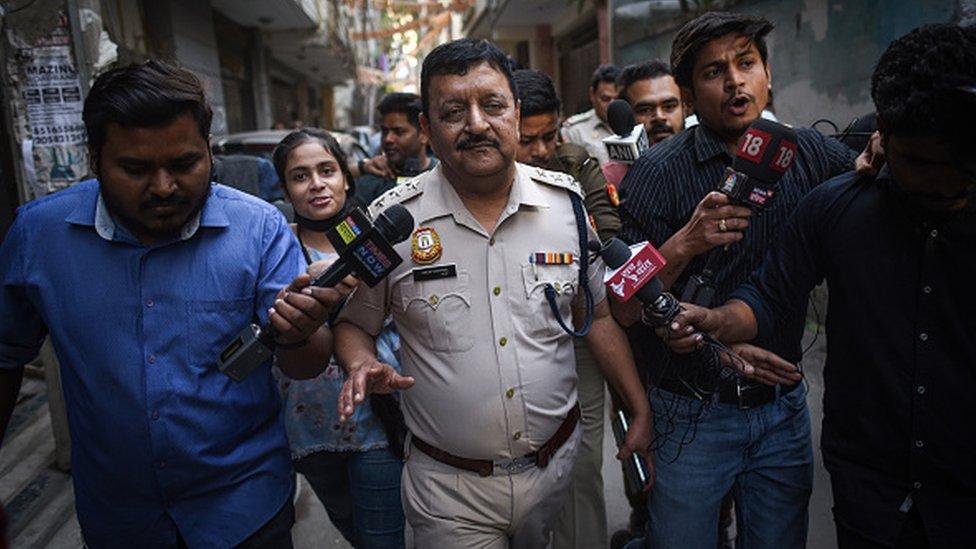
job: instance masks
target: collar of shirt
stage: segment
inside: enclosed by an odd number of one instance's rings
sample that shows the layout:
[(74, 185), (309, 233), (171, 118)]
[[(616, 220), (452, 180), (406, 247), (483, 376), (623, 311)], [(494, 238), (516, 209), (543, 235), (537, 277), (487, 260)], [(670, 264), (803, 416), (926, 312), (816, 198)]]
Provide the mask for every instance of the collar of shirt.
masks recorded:
[[(443, 172), (442, 165), (439, 164), (429, 172), (431, 178), (424, 187), (415, 221), (418, 225), (441, 216), (454, 215), (455, 222), (482, 233), (484, 228), (472, 216)], [(527, 171), (528, 167), (516, 163), (516, 173), (505, 212), (512, 213), (521, 205), (541, 207), (550, 207), (538, 188), (538, 183), (532, 180)]]
[[(129, 235), (124, 227), (118, 224), (107, 208), (102, 194), (99, 190), (93, 205), (90, 200), (83, 202), (65, 218), (66, 222), (77, 225), (94, 227), (98, 235), (105, 240), (114, 241), (119, 236), (118, 240), (124, 240), (121, 236)], [(214, 183), (202, 208), (181, 229), (179, 238), (183, 241), (190, 239), (201, 226), (216, 228), (226, 227), (230, 224), (225, 212), (211, 198)], [(117, 235), (117, 230), (123, 234)]]
[(731, 160), (731, 155), (729, 154), (725, 143), (716, 133), (700, 124), (694, 126), (694, 145), (696, 158), (699, 163), (703, 163), (716, 157), (723, 154)]

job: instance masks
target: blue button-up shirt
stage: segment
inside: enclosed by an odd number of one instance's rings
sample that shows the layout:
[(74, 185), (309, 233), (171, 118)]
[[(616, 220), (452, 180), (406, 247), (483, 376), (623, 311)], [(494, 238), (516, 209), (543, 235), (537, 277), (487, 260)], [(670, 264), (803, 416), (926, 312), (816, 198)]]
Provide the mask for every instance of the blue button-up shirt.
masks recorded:
[(277, 292), (305, 268), (301, 251), (285, 220), (273, 206), (222, 185), (214, 185), (199, 216), (189, 223), (177, 238), (146, 247), (113, 220), (101, 202), (98, 182), (89, 180), (22, 207), (0, 250), (0, 368), (18, 368), (35, 356), (48, 330), (60, 360), (71, 435), (78, 518), (89, 546), (170, 546), (176, 543), (177, 529), (190, 546), (229, 546), (239, 543), (273, 517), (291, 494), (290, 456), (281, 418), (279, 397), (268, 364), (236, 383), (217, 370), (215, 360), (223, 346), (250, 322), (264, 322)]

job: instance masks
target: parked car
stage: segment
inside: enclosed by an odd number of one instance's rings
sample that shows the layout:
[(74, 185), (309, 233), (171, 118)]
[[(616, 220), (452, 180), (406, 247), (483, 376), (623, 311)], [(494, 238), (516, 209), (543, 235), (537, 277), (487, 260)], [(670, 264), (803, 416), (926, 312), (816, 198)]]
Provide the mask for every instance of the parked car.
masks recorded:
[[(270, 159), (273, 149), (285, 136), (293, 130), (259, 130), (261, 131), (241, 132), (214, 138), (212, 148), (214, 154), (244, 154), (264, 157)], [(358, 141), (356, 137), (339, 131), (330, 131), (336, 138), (348, 161), (354, 163), (369, 156), (367, 150)]]

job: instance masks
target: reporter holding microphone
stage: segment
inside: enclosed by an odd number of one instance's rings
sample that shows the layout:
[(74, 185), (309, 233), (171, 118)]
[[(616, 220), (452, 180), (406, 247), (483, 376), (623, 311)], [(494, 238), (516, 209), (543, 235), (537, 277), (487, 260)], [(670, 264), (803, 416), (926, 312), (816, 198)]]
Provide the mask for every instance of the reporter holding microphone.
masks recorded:
[[(297, 380), (278, 375), (278, 386), (282, 396), (284, 420), (295, 469), (304, 476), (324, 506), (331, 520), (349, 543), (357, 547), (378, 548), (404, 547), (404, 520), (400, 497), (401, 459), (395, 454), (397, 441), (389, 439), (384, 425), (397, 419), (384, 417), (366, 400), (346, 422), (340, 422), (337, 410), (338, 396), (345, 378), (342, 368), (332, 359), (321, 374), (311, 379)], [(288, 134), (274, 150), (273, 161), (286, 197), (294, 208), (296, 223), (291, 226), (313, 271), (324, 269), (337, 260), (339, 255), (326, 233), (346, 218), (347, 204), (354, 195), (355, 187), (340, 146), (334, 137), (323, 129), (305, 128)], [(399, 337), (393, 324), (387, 322), (377, 340), (377, 350), (384, 363), (398, 366)], [(389, 415), (397, 410), (382, 408)]]

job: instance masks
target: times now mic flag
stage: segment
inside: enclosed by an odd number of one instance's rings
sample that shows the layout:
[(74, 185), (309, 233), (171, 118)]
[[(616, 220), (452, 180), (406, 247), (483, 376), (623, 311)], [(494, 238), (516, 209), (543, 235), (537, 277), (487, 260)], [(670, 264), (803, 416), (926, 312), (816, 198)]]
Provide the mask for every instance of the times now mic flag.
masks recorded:
[(652, 246), (647, 241), (630, 246), (631, 256), (625, 263), (615, 270), (608, 270), (604, 277), (604, 282), (619, 301), (626, 302), (632, 297), (654, 277), (662, 270), (666, 263), (665, 258)]

